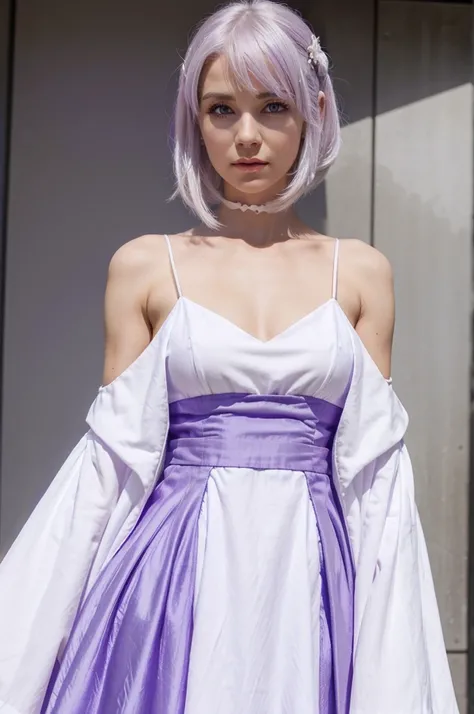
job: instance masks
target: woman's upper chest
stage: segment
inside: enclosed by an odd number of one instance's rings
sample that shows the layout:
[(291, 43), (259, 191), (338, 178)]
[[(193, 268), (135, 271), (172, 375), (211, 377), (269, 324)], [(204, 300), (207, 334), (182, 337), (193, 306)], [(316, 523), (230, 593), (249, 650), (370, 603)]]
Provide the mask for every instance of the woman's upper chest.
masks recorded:
[[(164, 237), (168, 244), (168, 255), (161, 259), (156, 279), (151, 287), (147, 303), (147, 310), (153, 333), (157, 332), (172, 309), (177, 297), (182, 296), (221, 316), (248, 333), (263, 341), (269, 341), (306, 315), (321, 306), (331, 297), (335, 297), (338, 262), (335, 249), (340, 242), (330, 238), (317, 245), (315, 241), (287, 241), (283, 244), (260, 249), (249, 246), (237, 239), (227, 239), (223, 242), (202, 238), (194, 241), (188, 236)], [(349, 313), (357, 307), (349, 302)], [(348, 301), (343, 294), (344, 305)]]

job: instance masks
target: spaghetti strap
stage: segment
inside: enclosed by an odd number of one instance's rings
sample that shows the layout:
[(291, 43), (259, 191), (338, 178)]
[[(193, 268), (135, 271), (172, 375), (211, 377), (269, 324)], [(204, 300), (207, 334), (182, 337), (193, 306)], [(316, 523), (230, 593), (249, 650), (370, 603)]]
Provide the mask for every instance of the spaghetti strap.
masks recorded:
[(179, 281), (176, 267), (169, 237), (167, 234), (164, 234), (168, 250), (169, 258), (173, 277), (177, 291), (179, 297), (182, 297), (182, 293)]
[(339, 240), (337, 237), (335, 240), (333, 270), (332, 294), (332, 299), (337, 299), (337, 285), (339, 254)]

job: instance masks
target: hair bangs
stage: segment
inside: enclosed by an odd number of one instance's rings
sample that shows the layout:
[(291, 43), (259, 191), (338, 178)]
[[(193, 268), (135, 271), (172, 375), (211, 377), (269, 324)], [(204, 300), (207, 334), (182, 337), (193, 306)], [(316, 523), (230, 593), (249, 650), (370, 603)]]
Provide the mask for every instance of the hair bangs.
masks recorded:
[(293, 102), (301, 112), (303, 108), (301, 98), (301, 86), (299, 68), (298, 54), (294, 45), (287, 36), (276, 28), (271, 32), (264, 28), (258, 18), (253, 18), (253, 27), (249, 28), (243, 22), (236, 27), (229, 38), (222, 53), (227, 61), (228, 80), (239, 88), (254, 92), (256, 82), (275, 95)]

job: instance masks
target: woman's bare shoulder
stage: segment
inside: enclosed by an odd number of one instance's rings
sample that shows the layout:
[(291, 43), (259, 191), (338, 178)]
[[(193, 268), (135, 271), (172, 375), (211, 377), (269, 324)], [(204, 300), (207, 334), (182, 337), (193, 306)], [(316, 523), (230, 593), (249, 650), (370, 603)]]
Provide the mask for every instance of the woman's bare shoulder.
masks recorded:
[[(138, 236), (122, 244), (111, 256), (108, 269), (108, 280), (130, 283), (138, 279), (140, 286), (145, 290), (149, 281), (156, 285), (167, 278), (169, 270), (169, 258), (165, 234), (153, 234), (149, 233)], [(179, 251), (180, 247), (186, 243), (186, 233), (181, 234), (168, 234), (171, 242), (173, 253)]]
[(109, 271), (114, 275), (125, 276), (134, 274), (148, 268), (157, 258), (164, 257), (166, 248), (165, 243), (164, 236), (157, 234), (145, 234), (134, 238), (121, 245), (113, 254), (109, 263)]
[(340, 240), (347, 259), (350, 263), (352, 267), (358, 268), (364, 275), (377, 273), (381, 273), (382, 277), (390, 278), (392, 273), (391, 263), (385, 254), (375, 247), (362, 240), (355, 238), (345, 238)]

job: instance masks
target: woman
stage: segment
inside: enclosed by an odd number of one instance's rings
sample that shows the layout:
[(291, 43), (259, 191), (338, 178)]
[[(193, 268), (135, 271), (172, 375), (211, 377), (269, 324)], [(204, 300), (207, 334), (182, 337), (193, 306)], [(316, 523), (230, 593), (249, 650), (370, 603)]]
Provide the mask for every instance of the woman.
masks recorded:
[[(142, 236), (121, 247), (111, 261), (105, 300), (106, 344), (103, 383), (87, 417), (90, 429), (73, 451), (7, 557), (0, 572), (1, 710), (13, 714), (149, 714), (448, 714), (457, 712), (423, 537), (414, 503), (411, 467), (403, 439), (408, 419), (389, 384), (394, 309), (390, 263), (378, 251), (357, 240), (340, 241), (316, 232), (296, 217), (294, 201), (321, 182), (337, 155), (341, 136), (326, 54), (301, 18), (285, 6), (261, 0), (228, 4), (199, 26), (182, 65), (176, 115), (175, 168), (178, 194), (202, 221), (199, 226), (177, 236)], [(17, 568), (26, 552), (32, 565), (28, 575)]]

